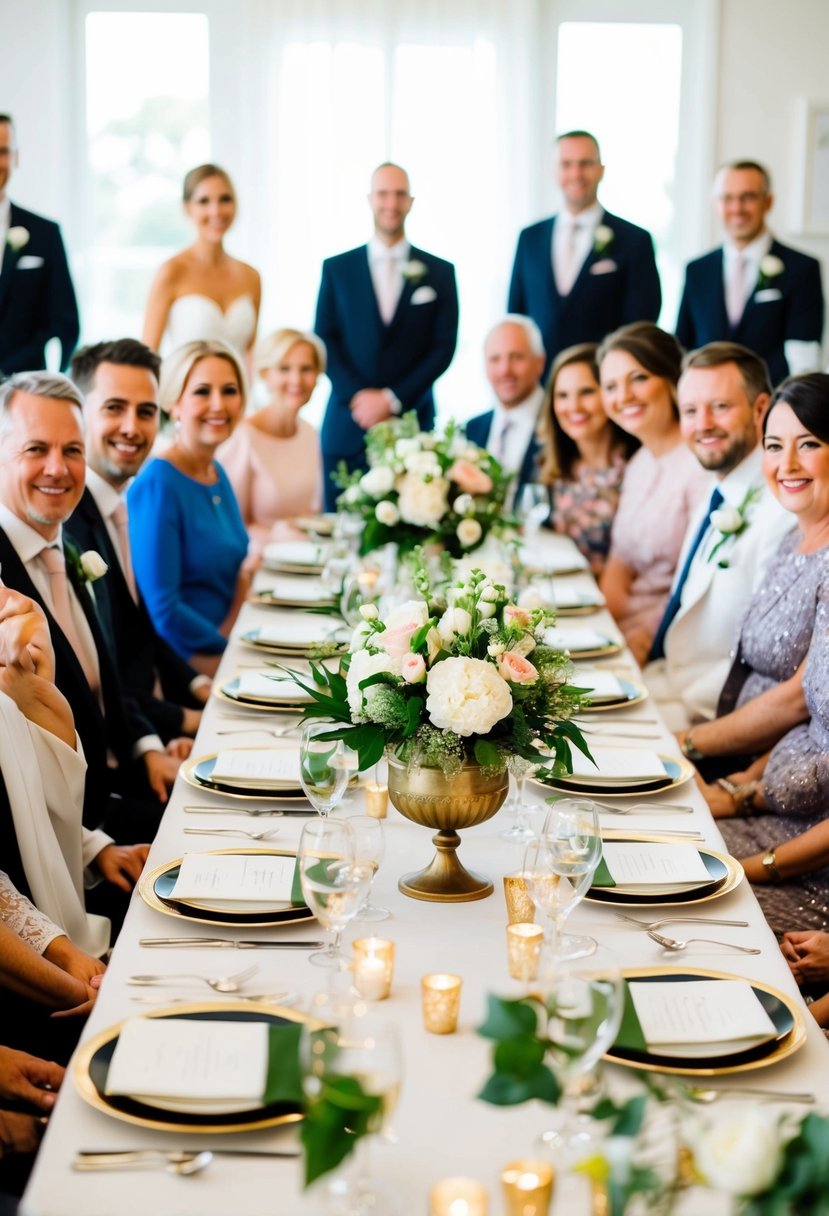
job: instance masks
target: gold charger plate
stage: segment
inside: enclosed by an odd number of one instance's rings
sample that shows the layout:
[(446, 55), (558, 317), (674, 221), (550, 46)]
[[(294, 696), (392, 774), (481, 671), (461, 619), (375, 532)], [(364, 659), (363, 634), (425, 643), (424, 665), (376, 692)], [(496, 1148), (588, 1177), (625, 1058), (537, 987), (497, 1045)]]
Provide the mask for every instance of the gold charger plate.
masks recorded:
[(260, 641), (252, 636), (257, 630), (250, 630), (239, 636), (238, 640), (248, 648), (261, 653), (267, 653), (285, 658), (301, 659), (314, 658), (314, 652), (319, 648), (330, 650), (333, 646), (340, 655), (348, 652), (349, 641), (323, 640), (298, 646), (277, 642), (267, 641)]
[(248, 602), (261, 606), (302, 609), (309, 611), (320, 608), (331, 609), (336, 609), (338, 601), (329, 597), (323, 597), (312, 601), (287, 597), (278, 597), (266, 591), (260, 591), (249, 594)]
[(554, 604), (552, 606), (557, 618), (578, 617), (593, 615), (605, 608), (605, 603), (596, 601), (575, 605), (569, 605), (560, 607)]
[(269, 561), (267, 562), (263, 561), (263, 568), (271, 573), (313, 576), (319, 577), (322, 573), (324, 568), (324, 563), (311, 563), (307, 564)]
[[(109, 1116), (134, 1125), (174, 1133), (223, 1134), (256, 1130), (300, 1122), (303, 1116), (298, 1112), (267, 1115), (252, 1111), (253, 1118), (237, 1117), (231, 1122), (219, 1122), (228, 1117), (216, 1115), (216, 1122), (203, 1120), (196, 1123), (188, 1123), (186, 1115), (170, 1112), (171, 1117), (164, 1119), (165, 1112), (127, 1099), (121, 1099), (131, 1104), (125, 1110), (116, 1104), (119, 1100), (102, 1095), (92, 1078), (90, 1070), (94, 1057), (117, 1038), (125, 1025), (126, 1018), (80, 1046), (72, 1059), (71, 1072), (78, 1093), (88, 1105)], [(229, 1014), (252, 1021), (262, 1020), (262, 1014), (286, 1022), (299, 1022), (319, 1029), (323, 1023), (299, 1011), (266, 1002), (235, 1001), (219, 1002), (212, 1001), (176, 1005), (141, 1014), (145, 1017), (178, 1017), (208, 1013)], [(143, 1108), (153, 1113), (144, 1115)]]
[[(630, 690), (629, 694), (626, 699), (621, 700), (603, 701), (596, 703), (589, 703), (582, 706), (580, 712), (587, 713), (597, 713), (615, 710), (619, 711), (642, 703), (648, 698), (649, 692), (641, 681), (619, 676), (619, 681), (625, 691)], [(578, 686), (579, 680), (577, 669), (571, 682)]]
[(638, 801), (646, 797), (666, 794), (682, 785), (694, 775), (695, 770), (692, 764), (684, 757), (657, 753), (666, 767), (666, 776), (671, 779), (667, 784), (645, 785), (638, 787), (629, 787), (619, 792), (613, 786), (596, 786), (568, 784), (563, 778), (556, 781), (544, 782), (535, 777), (529, 777), (530, 782), (544, 789), (586, 799), (597, 798), (602, 800), (610, 798), (634, 798)]
[[(181, 765), (179, 772), (186, 782), (203, 793), (216, 795), (220, 797), (240, 799), (251, 801), (268, 801), (272, 802), (291, 801), (308, 801), (303, 793), (296, 792), (292, 786), (289, 793), (281, 793), (277, 790), (258, 792), (235, 792), (229, 787), (219, 788), (198, 779), (195, 774), (197, 766), (207, 760), (215, 759), (219, 753), (214, 752), (195, 758), (191, 757)], [(261, 748), (245, 748), (233, 750), (271, 750)], [(274, 745), (278, 746), (280, 741), (274, 738)]]
[(668, 1062), (651, 1063), (645, 1060), (634, 1060), (614, 1054), (612, 1047), (603, 1057), (606, 1061), (625, 1067), (666, 1074), (699, 1077), (707, 1077), (731, 1075), (755, 1070), (773, 1065), (792, 1055), (806, 1043), (806, 1026), (802, 1010), (794, 1000), (772, 986), (755, 979), (718, 971), (688, 967), (676, 968), (649, 967), (623, 970), (622, 974), (625, 981), (654, 976), (668, 977), (674, 975), (690, 976), (695, 978), (732, 980), (745, 978), (752, 988), (765, 992), (776, 999), (787, 1009), (793, 1020), (793, 1027), (767, 1054), (737, 1063), (694, 1068)]
[[(308, 922), (316, 918), (306, 904), (301, 910), (297, 905), (296, 910), (300, 915), (292, 916), (271, 912), (266, 920), (255, 920), (256, 912), (242, 920), (237, 912), (232, 920), (218, 918), (227, 914), (226, 909), (216, 909), (211, 916), (199, 917), (198, 911), (210, 912), (209, 907), (198, 908), (194, 905), (187, 904), (194, 914), (181, 912), (174, 904), (160, 897), (155, 888), (158, 879), (182, 864), (183, 857), (169, 861), (142, 875), (138, 884), (138, 891), (147, 906), (164, 914), (189, 923), (249, 929), (256, 928), (280, 929), (283, 925)], [(210, 856), (262, 855), (296, 857), (296, 851), (288, 849), (238, 847), (229, 849), (207, 851)], [(286, 914), (293, 909), (285, 908)]]
[[(655, 843), (693, 845), (699, 853), (709, 856), (724, 866), (726, 874), (715, 890), (710, 890), (697, 896), (690, 893), (684, 898), (677, 899), (667, 895), (663, 897), (647, 896), (640, 900), (630, 893), (625, 899), (597, 897), (586, 893), (583, 900), (595, 905), (646, 911), (651, 908), (680, 907), (705, 903), (719, 898), (733, 891), (744, 879), (744, 871), (739, 862), (728, 854), (720, 853), (701, 842), (690, 839), (679, 839), (675, 836), (626, 831), (622, 829), (602, 828), (602, 838), (612, 842), (630, 841), (640, 843)], [(614, 888), (602, 888), (610, 892)]]
[(320, 536), (329, 536), (333, 534), (336, 514), (322, 514), (303, 515), (291, 518), (287, 521), (302, 532), (315, 533)]
[(582, 660), (592, 659), (601, 659), (618, 655), (624, 648), (625, 643), (620, 641), (614, 641), (609, 638), (608, 643), (605, 647), (589, 649), (569, 650), (569, 656), (572, 662), (576, 663)]
[[(261, 698), (253, 696), (233, 696), (225, 691), (226, 686), (232, 684), (235, 680), (228, 680), (224, 685), (213, 688), (213, 695), (222, 702), (231, 704), (238, 708), (246, 708), (255, 709), (257, 713), (266, 712), (301, 714), (303, 710), (313, 703), (313, 698), (309, 697), (303, 700), (288, 700), (282, 701), (271, 698)], [(233, 679), (238, 680), (238, 676)]]

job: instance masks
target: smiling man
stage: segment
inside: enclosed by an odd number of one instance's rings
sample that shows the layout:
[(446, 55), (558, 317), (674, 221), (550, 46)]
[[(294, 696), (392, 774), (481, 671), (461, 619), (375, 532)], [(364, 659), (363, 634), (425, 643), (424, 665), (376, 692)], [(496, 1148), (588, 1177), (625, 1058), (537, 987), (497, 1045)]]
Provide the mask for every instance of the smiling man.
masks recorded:
[[(134, 579), (129, 543), (125, 491), (150, 454), (159, 428), (158, 385), (160, 358), (144, 344), (129, 338), (89, 346), (77, 351), (72, 363), (72, 378), (84, 396), (87, 474), (85, 491), (67, 523), (67, 532), (80, 551), (93, 549), (101, 553), (109, 567), (108, 576), (96, 586), (96, 603), (123, 685), (165, 743), (180, 757), (189, 751), (188, 742), (178, 737), (195, 735), (200, 719), (200, 709), (209, 695), (210, 681), (189, 667), (155, 631)], [(155, 695), (159, 686), (164, 696)]]
[(524, 229), (519, 236), (509, 291), (508, 312), (529, 315), (539, 327), (546, 350), (545, 376), (553, 359), (563, 349), (581, 342), (599, 342), (610, 332), (629, 322), (658, 319), (661, 305), (661, 290), (650, 233), (604, 210), (596, 195), (604, 174), (598, 142), (589, 132), (577, 130), (560, 135), (556, 141), (556, 179), (563, 199), (560, 213)]
[(651, 661), (645, 669), (646, 682), (672, 729), (678, 730), (715, 716), (717, 701), (730, 667), (730, 652), (741, 616), (785, 534), (794, 526), (795, 518), (781, 507), (766, 486), (762, 471), (762, 454), (758, 444), (760, 423), (771, 396), (766, 365), (752, 352), (734, 343), (712, 343), (686, 356), (678, 388), (680, 422), (683, 438), (702, 466), (715, 476), (711, 495), (688, 526), (669, 603), (653, 643)]
[(688, 349), (717, 340), (733, 340), (748, 347), (765, 360), (774, 386), (789, 374), (820, 370), (824, 307), (819, 261), (775, 240), (765, 222), (774, 202), (768, 171), (755, 161), (735, 161), (723, 167), (717, 175), (714, 191), (715, 202), (725, 238), (722, 246), (688, 264), (676, 331), (679, 341)]

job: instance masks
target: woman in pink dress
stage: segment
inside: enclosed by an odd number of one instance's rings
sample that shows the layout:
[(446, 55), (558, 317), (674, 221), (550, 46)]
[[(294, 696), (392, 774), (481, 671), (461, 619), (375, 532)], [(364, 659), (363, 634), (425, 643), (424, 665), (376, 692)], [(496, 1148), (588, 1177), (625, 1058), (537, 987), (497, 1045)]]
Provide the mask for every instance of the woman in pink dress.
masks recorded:
[(217, 455), (232, 484), (250, 537), (259, 543), (293, 533), (287, 521), (294, 517), (319, 512), (322, 504), (322, 466), (318, 432), (298, 414), (302, 407), (309, 401), (319, 376), (325, 371), (326, 355), (324, 344), (314, 334), (285, 328), (265, 338), (256, 350), (256, 370), (272, 394), (270, 402), (242, 422)]
[(607, 337), (598, 350), (603, 405), (609, 418), (642, 444), (627, 465), (612, 533), (609, 558), (600, 582), (608, 606), (619, 625), (636, 660), (644, 663), (667, 602), (679, 554), (690, 517), (703, 496), (710, 492), (711, 474), (705, 471), (681, 439), (675, 392), (681, 370), (682, 350), (675, 338), (648, 321), (626, 325)]

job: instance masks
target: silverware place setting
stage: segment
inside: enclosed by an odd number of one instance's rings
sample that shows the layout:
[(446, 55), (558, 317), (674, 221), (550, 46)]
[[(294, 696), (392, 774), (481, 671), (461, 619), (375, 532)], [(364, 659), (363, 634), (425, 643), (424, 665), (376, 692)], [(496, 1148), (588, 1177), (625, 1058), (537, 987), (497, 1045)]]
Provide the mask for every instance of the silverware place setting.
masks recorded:
[(225, 976), (208, 977), (192, 973), (176, 973), (156, 975), (134, 975), (129, 977), (127, 982), (131, 985), (149, 985), (174, 983), (191, 980), (205, 983), (215, 991), (224, 994), (234, 994), (239, 992), (246, 981), (258, 972), (258, 967), (254, 965), (233, 975)]
[(140, 947), (156, 948), (169, 948), (173, 947), (184, 948), (195, 947), (218, 948), (254, 949), (291, 949), (302, 950), (322, 948), (325, 943), (318, 940), (255, 939), (241, 940), (203, 937), (189, 938), (171, 937), (167, 938), (140, 938), (139, 943)]
[(647, 931), (656, 929), (669, 924), (682, 923), (700, 924), (733, 927), (748, 927), (750, 922), (743, 920), (721, 919), (703, 917), (672, 915), (651, 921), (644, 922), (636, 917), (616, 911), (614, 917)]
[(85, 1172), (108, 1170), (145, 1168), (162, 1168), (174, 1174), (188, 1176), (201, 1172), (216, 1158), (297, 1158), (300, 1154), (300, 1148), (287, 1148), (263, 1151), (249, 1150), (186, 1150), (170, 1151), (158, 1149), (117, 1150), (107, 1151), (91, 1151), (83, 1150), (76, 1153), (71, 1166), (75, 1170)]
[(279, 828), (262, 831), (247, 831), (243, 829), (229, 828), (207, 828), (186, 826), (184, 830), (185, 834), (192, 834), (214, 836), (225, 836), (242, 837), (261, 842), (269, 840), (279, 833)]
[(678, 940), (658, 933), (654, 930), (648, 930), (647, 935), (664, 949), (670, 952), (681, 952), (696, 943), (711, 944), (749, 955), (758, 955), (763, 952), (758, 948), (741, 946), (736, 944), (713, 939), (697, 938), (690, 938), (686, 940)]

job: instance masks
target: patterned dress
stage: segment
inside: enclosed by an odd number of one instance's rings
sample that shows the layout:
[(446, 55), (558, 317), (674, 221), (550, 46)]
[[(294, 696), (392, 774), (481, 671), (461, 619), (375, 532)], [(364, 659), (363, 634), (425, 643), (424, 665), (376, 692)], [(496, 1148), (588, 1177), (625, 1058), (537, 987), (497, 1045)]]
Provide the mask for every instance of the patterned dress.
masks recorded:
[(610, 545), (611, 528), (618, 504), (626, 462), (624, 456), (617, 452), (611, 458), (611, 464), (606, 468), (599, 469), (577, 464), (574, 470), (575, 476), (556, 480), (551, 487), (552, 508), (549, 524), (556, 533), (570, 537), (589, 562), (592, 573), (598, 577), (603, 569)]

